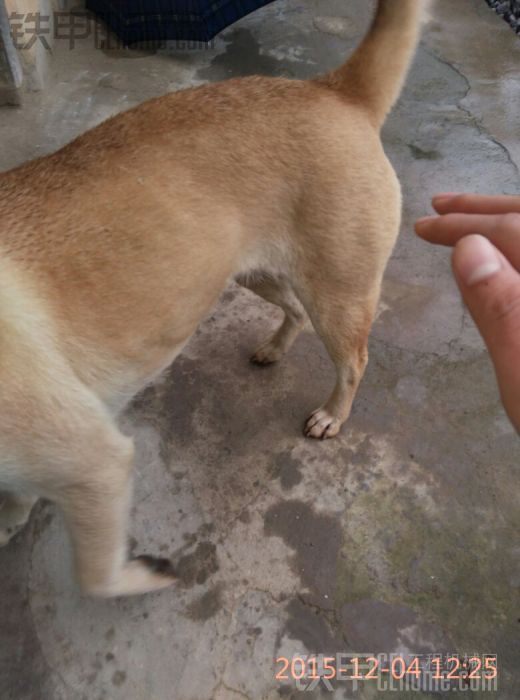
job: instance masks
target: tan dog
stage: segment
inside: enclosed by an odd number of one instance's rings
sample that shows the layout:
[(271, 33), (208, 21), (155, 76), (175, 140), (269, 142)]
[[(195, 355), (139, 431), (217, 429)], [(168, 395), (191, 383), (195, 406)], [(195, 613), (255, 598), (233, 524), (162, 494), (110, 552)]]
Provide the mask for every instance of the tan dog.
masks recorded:
[(63, 509), (74, 543), (78, 578), (85, 593), (108, 596), (142, 593), (167, 586), (176, 578), (167, 561), (145, 557), (127, 561), (126, 532), (131, 490), (133, 443), (118, 430), (115, 417), (133, 396), (171, 363), (232, 278), (286, 311), (283, 325), (252, 358), (261, 363), (275, 362), (290, 348), (308, 314), (337, 368), (337, 383), (331, 398), (307, 420), (305, 435), (316, 438), (333, 437), (347, 418), (367, 361), (367, 340), (378, 301), (383, 273), (400, 227), (400, 184), (381, 147), (379, 129), (399, 94), (418, 40), (422, 0), (380, 0), (371, 32), (348, 63), (330, 75), (310, 82), (254, 77), (205, 86), (158, 98), (110, 119), (57, 152), (0, 175), (0, 486), (5, 493), (0, 514), (0, 538), (5, 542), (27, 520), (36, 496), (50, 498)]

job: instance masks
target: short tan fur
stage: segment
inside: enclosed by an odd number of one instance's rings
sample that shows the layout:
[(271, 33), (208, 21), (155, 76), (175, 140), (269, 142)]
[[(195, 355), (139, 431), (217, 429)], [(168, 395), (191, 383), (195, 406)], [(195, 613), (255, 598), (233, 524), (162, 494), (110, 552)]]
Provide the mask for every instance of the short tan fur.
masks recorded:
[(168, 562), (147, 557), (128, 560), (126, 546), (133, 454), (132, 441), (120, 433), (115, 418), (130, 399), (173, 361), (231, 278), (285, 310), (284, 324), (252, 357), (261, 364), (277, 361), (290, 347), (308, 315), (337, 368), (337, 384), (330, 398), (308, 418), (304, 432), (311, 438), (333, 438), (347, 418), (367, 362), (367, 341), (379, 297), (383, 274), (399, 230), (401, 202), (399, 183), (381, 145), (379, 129), (400, 92), (417, 43), (424, 4), (421, 0), (380, 0), (372, 29), (352, 58), (339, 70), (310, 82), (251, 76), (159, 97), (106, 121), (57, 152), (0, 175), (0, 488), (4, 495), (0, 511), (0, 543), (5, 543), (25, 523), (36, 498), (44, 495), (62, 507), (73, 539), (79, 583), (87, 594), (106, 596), (140, 593), (168, 586), (176, 577)]

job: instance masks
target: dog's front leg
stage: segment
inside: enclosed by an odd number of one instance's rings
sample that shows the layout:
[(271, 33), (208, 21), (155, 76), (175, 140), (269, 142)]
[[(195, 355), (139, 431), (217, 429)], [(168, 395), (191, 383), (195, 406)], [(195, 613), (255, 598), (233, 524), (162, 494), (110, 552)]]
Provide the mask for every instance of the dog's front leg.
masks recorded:
[(56, 493), (56, 500), (63, 510), (73, 541), (77, 574), (82, 591), (89, 595), (107, 597), (140, 594), (161, 589), (171, 585), (175, 579), (171, 563), (167, 560), (144, 556), (131, 560), (127, 559), (127, 527), (132, 488), (133, 443), (114, 428), (105, 431), (105, 438), (99, 440), (96, 446), (97, 460), (95, 464), (77, 465), (68, 482), (62, 483)]
[(27, 523), (32, 509), (37, 500), (36, 496), (22, 494), (0, 493), (0, 546), (6, 545), (23, 527)]
[(241, 276), (237, 278), (237, 282), (270, 303), (279, 306), (284, 312), (284, 318), (283, 322), (275, 334), (269, 337), (256, 351), (251, 358), (251, 363), (263, 365), (271, 364), (280, 360), (293, 344), (304, 325), (306, 319), (304, 310), (287, 280), (266, 275), (262, 275), (258, 278), (253, 277)]

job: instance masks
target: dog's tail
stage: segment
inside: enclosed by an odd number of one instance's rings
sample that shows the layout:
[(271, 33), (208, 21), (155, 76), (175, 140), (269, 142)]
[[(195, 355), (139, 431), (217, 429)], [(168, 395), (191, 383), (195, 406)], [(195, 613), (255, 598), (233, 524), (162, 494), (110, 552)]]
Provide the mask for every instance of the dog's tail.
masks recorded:
[(421, 23), (430, 0), (379, 0), (376, 14), (368, 34), (352, 56), (343, 66), (321, 79), (327, 85), (367, 108), (375, 125), (380, 127), (399, 96), (419, 40)]

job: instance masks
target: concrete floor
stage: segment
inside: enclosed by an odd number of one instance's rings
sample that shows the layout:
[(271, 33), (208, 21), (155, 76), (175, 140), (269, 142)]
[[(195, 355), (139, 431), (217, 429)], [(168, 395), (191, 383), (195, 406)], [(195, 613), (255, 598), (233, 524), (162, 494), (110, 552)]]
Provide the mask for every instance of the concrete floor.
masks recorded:
[[(499, 654), (499, 699), (520, 698), (520, 531), (518, 490), (514, 489), (520, 454), (518, 440), (502, 411), (488, 357), (450, 277), (448, 251), (429, 247), (412, 235), (412, 220), (428, 212), (430, 193), (454, 189), (512, 193), (520, 191), (520, 41), (482, 0), (439, 0), (403, 97), (384, 131), (385, 145), (403, 183), (405, 206), (402, 233), (388, 270), (380, 314), (371, 339), (371, 360), (351, 418), (338, 439), (321, 444), (301, 437), (302, 420), (327, 394), (334, 380), (331, 365), (315, 334), (305, 331), (281, 365), (258, 370), (247, 363), (249, 353), (276, 323), (278, 311), (247, 293), (231, 287), (169, 372), (137, 399), (122, 421), (137, 439), (137, 475), (131, 547), (170, 556), (180, 565), (179, 586), (144, 598), (104, 602), (83, 601), (73, 584), (68, 541), (60, 515), (50, 504), (39, 504), (27, 529), (0, 553), (0, 700), (223, 700), (322, 697), (317, 690), (304, 693), (274, 680), (274, 657), (313, 652), (446, 652)], [(91, 38), (70, 51), (57, 43), (49, 92), (27, 95), (24, 108), (0, 110), (1, 170), (50, 151), (106, 117), (154, 95), (182, 87), (255, 72), (304, 78), (341, 62), (365, 27), (369, 6), (362, 0), (279, 0), (224, 32), (209, 51), (168, 50), (149, 54), (95, 50)], [(425, 692), (386, 694), (367, 682), (356, 690), (342, 683), (324, 698), (438, 697)], [(468, 698), (484, 698), (491, 694), (467, 691)]]

